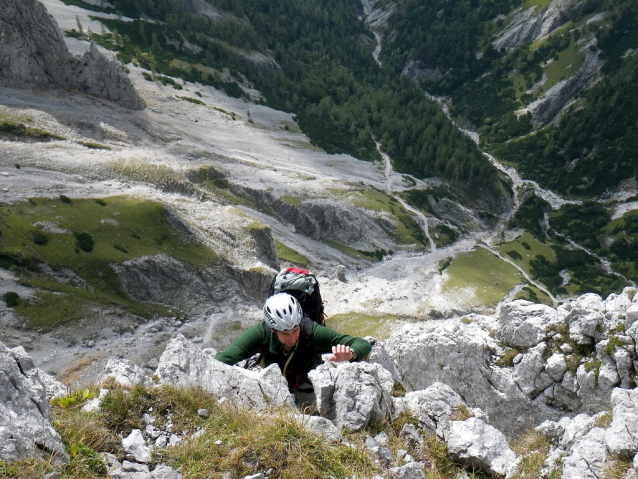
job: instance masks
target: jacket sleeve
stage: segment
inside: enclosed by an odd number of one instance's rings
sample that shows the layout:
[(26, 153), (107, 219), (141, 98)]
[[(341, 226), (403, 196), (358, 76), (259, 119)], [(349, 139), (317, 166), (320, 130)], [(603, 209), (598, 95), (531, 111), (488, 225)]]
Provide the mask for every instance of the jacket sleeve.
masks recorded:
[(366, 358), (370, 352), (372, 347), (366, 340), (356, 337), (342, 334), (330, 328), (316, 324), (314, 327), (313, 336), (313, 346), (316, 352), (321, 353), (332, 353), (332, 346), (340, 344), (347, 345), (356, 352), (357, 356), (356, 361), (360, 361)]
[(264, 341), (264, 337), (263, 322), (249, 328), (224, 350), (216, 354), (215, 359), (229, 365), (233, 365), (242, 360), (249, 358), (255, 354), (262, 352)]

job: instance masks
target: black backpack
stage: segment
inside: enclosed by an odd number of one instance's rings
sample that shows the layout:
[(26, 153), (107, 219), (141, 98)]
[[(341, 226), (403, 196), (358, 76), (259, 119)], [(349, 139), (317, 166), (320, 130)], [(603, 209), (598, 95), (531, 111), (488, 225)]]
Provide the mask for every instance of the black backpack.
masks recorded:
[(319, 284), (314, 274), (308, 271), (297, 268), (287, 268), (281, 270), (272, 280), (269, 290), (268, 297), (284, 292), (295, 297), (301, 305), (304, 315), (320, 325), (325, 325), (325, 320), (323, 303), (320, 292)]

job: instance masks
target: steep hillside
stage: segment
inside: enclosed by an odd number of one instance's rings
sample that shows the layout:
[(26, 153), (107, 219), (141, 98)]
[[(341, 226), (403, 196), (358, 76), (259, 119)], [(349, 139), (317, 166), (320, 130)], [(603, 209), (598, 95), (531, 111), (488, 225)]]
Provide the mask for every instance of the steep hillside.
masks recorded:
[[(536, 254), (530, 262), (532, 274), (558, 296), (594, 290), (604, 294), (617, 289), (619, 283), (638, 280), (636, 237), (632, 229), (638, 171), (635, 149), (638, 141), (635, 119), (638, 111), (637, 92), (638, 11), (633, 1), (537, 1), (456, 2), (452, 8), (447, 2), (432, 2), (425, 5), (410, 0), (393, 2), (380, 57), (384, 64), (409, 78), (427, 92), (440, 96), (458, 125), (477, 132), (481, 147), (505, 164), (514, 166), (522, 177), (535, 181), (542, 187), (566, 196), (572, 205), (549, 204), (528, 192), (522, 196), (522, 207), (508, 225), (532, 231), (536, 239), (552, 247), (552, 255)], [(515, 261), (522, 263), (522, 256), (512, 249)]]
[[(100, 19), (107, 30), (103, 34), (91, 33), (91, 39), (116, 52), (121, 62), (139, 65), (153, 72), (215, 86), (236, 97), (245, 97), (294, 114), (300, 126), (313, 142), (329, 153), (347, 153), (364, 160), (380, 159), (374, 140), (378, 138), (384, 151), (390, 155), (397, 171), (411, 174), (421, 179), (434, 177), (444, 180), (463, 203), (474, 208), (498, 214), (507, 208), (507, 187), (498, 173), (470, 140), (457, 131), (438, 108), (409, 83), (379, 67), (371, 55), (374, 39), (359, 16), (361, 12), (346, 2), (321, 2), (314, 0), (299, 2), (222, 2), (190, 4), (165, 2), (116, 0), (112, 3), (117, 11), (129, 16), (133, 21)], [(66, 35), (83, 36), (76, 29)]]

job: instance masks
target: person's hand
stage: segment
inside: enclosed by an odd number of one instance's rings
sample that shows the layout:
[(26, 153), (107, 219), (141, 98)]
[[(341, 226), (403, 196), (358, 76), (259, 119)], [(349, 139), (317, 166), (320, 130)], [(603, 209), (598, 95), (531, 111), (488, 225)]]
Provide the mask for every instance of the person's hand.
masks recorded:
[(350, 361), (353, 357), (353, 353), (350, 347), (345, 345), (340, 345), (332, 346), (332, 355), (328, 359), (329, 361), (336, 362), (341, 362)]

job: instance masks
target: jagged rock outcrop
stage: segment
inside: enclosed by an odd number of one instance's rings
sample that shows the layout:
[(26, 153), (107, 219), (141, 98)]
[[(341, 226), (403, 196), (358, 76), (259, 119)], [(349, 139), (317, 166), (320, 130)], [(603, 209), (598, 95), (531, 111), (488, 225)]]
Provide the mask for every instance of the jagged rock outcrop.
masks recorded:
[[(293, 419), (324, 436), (324, 441), (341, 441), (339, 430), (359, 431), (372, 424), (409, 412), (417, 421), (403, 425), (400, 435), (409, 449), (419, 451), (426, 435), (435, 435), (446, 444), (449, 457), (473, 470), (481, 470), (499, 477), (511, 477), (521, 459), (510, 448), (507, 441), (535, 423), (542, 424), (535, 429), (552, 443), (540, 476), (547, 477), (560, 468), (563, 478), (599, 478), (617, 455), (632, 458), (638, 453), (638, 393), (635, 384), (636, 338), (638, 334), (638, 295), (629, 287), (620, 294), (612, 294), (605, 300), (594, 294), (584, 295), (555, 309), (521, 300), (504, 304), (496, 316), (469, 315), (461, 319), (405, 326), (385, 342), (377, 341), (368, 360), (385, 363), (393, 372), (376, 362), (324, 364), (309, 373), (317, 398), (317, 411), (324, 417), (295, 415)], [(256, 372), (216, 362), (213, 349), (202, 350), (179, 335), (169, 343), (158, 365), (155, 381), (133, 363), (111, 358), (102, 377), (121, 384), (169, 384), (179, 387), (199, 386), (218, 399), (264, 412), (275, 405), (292, 406), (292, 398), (277, 365)], [(171, 447), (191, 437), (171, 431), (170, 421), (158, 421), (150, 414), (144, 414), (145, 427), (133, 431), (121, 441), (128, 461), (112, 463), (110, 472), (119, 478), (156, 477), (149, 467), (152, 448)], [(383, 468), (385, 477), (423, 477), (424, 464), (413, 459), (409, 451), (393, 454), (384, 433), (366, 439), (365, 446)], [(22, 348), (0, 349), (0, 381), (14, 373), (33, 380), (40, 374)], [(9, 394), (10, 402), (0, 403), (0, 437), (6, 433), (7, 417), (15, 417), (16, 398), (21, 395)], [(409, 390), (403, 397), (393, 397), (397, 379)], [(34, 453), (14, 448), (10, 461)], [(43, 382), (37, 381), (36, 393), (45, 398)], [(626, 477), (635, 477), (637, 468), (631, 466)], [(84, 407), (98, 407), (99, 398)], [(206, 418), (207, 410), (197, 412)], [(100, 398), (109, 392), (103, 388)]]
[(30, 456), (52, 457), (54, 463), (62, 463), (68, 461), (68, 455), (60, 437), (51, 424), (50, 408), (44, 384), (39, 376), (40, 372), (23, 348), (10, 349), (0, 342), (0, 460), (11, 462)]
[(272, 365), (260, 371), (248, 370), (229, 366), (214, 359), (215, 350), (200, 350), (181, 335), (170, 341), (160, 359), (156, 374), (160, 382), (180, 387), (201, 387), (215, 397), (230, 400), (238, 405), (264, 411), (270, 406), (293, 405), (292, 397), (288, 390), (288, 386), (277, 365)]
[(453, 320), (395, 334), (383, 344), (384, 351), (391, 357), (400, 380), (410, 391), (424, 390), (437, 381), (453, 388), (467, 404), (483, 409), (493, 424), (508, 435), (514, 434), (545, 420), (580, 412), (585, 406), (590, 414), (609, 409), (612, 393), (618, 386), (631, 387), (635, 385), (636, 338), (638, 331), (636, 308), (638, 302), (633, 289), (628, 288), (619, 295), (612, 295), (604, 301), (598, 295), (587, 294), (557, 309), (520, 300), (501, 306), (498, 318), (470, 314), (464, 321)]
[(494, 48), (498, 50), (502, 48), (510, 50), (524, 42), (532, 42), (547, 35), (568, 21), (571, 16), (571, 7), (579, 1), (577, 0), (553, 0), (547, 8), (537, 13), (538, 6), (533, 6), (515, 15), (508, 26), (499, 35), (493, 42)]
[(37, 86), (58, 85), (77, 89), (88, 94), (108, 100), (128, 109), (142, 109), (146, 106), (119, 64), (102, 56), (95, 45), (91, 45), (91, 50), (78, 59), (71, 55), (58, 28), (57, 23), (39, 0), (4, 0), (0, 14), (0, 86), (15, 88), (32, 88)]
[(552, 86), (542, 97), (536, 100), (523, 109), (518, 111), (517, 115), (530, 113), (533, 122), (545, 124), (553, 120), (560, 111), (567, 106), (574, 97), (582, 91), (588, 88), (598, 80), (598, 73), (604, 61), (599, 56), (599, 50), (594, 51), (587, 49), (584, 61), (576, 74), (569, 78), (561, 81)]
[(335, 422), (338, 427), (353, 431), (358, 431), (370, 424), (379, 422), (392, 416), (392, 402), (391, 398), (394, 382), (390, 373), (378, 364), (364, 363), (347, 363), (341, 364), (337, 367), (329, 363), (325, 363), (309, 373), (314, 388), (317, 401), (316, 407), (320, 414)]
[[(434, 383), (439, 382), (446, 384), (462, 397), (466, 404), (483, 409), (494, 426), (509, 435), (524, 430), (532, 426), (535, 417), (557, 418), (564, 413), (552, 409), (540, 401), (535, 401), (524, 393), (516, 383), (511, 370), (496, 366), (500, 346), (489, 332), (495, 325), (493, 319), (478, 316), (472, 316), (472, 321), (468, 324), (459, 320), (450, 320), (439, 324), (423, 326), (423, 330), (397, 333), (385, 342), (385, 347), (392, 358), (403, 383), (409, 391), (425, 390)], [(484, 328), (479, 325), (479, 321), (485, 321)]]
[(392, 249), (396, 243), (388, 232), (392, 232), (396, 227), (393, 223), (387, 221), (383, 218), (377, 219), (374, 214), (357, 207), (351, 203), (332, 199), (314, 198), (304, 200), (298, 204), (292, 204), (281, 199), (266, 191), (247, 188), (241, 188), (243, 194), (249, 197), (257, 203), (270, 209), (284, 221), (293, 225), (297, 231), (315, 240), (328, 239), (353, 247), (367, 250), (371, 249)]
[(264, 271), (256, 270), (243, 271), (224, 264), (200, 268), (188, 263), (163, 254), (159, 254), (130, 260), (117, 264), (110, 264), (117, 275), (123, 290), (135, 301), (146, 301), (174, 305), (192, 314), (206, 312), (202, 309), (213, 303), (219, 303), (243, 295), (248, 301), (257, 301), (266, 296), (267, 290), (274, 271), (264, 267)]

